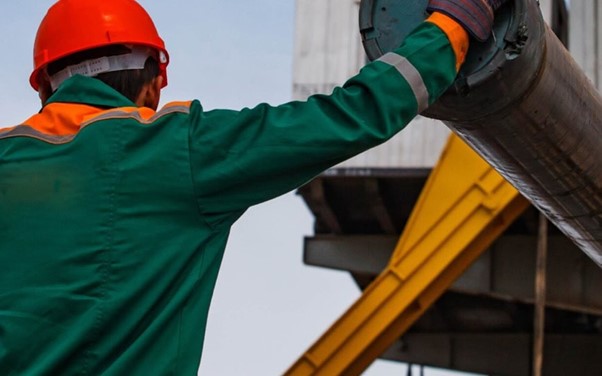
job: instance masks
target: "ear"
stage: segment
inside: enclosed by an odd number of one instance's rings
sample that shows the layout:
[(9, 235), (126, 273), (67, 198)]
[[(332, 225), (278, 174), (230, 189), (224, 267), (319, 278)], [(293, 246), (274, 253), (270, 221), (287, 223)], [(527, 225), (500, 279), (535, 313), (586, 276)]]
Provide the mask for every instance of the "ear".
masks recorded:
[(156, 110), (158, 107), (160, 99), (160, 95), (163, 82), (163, 76), (158, 76), (143, 87), (135, 103), (141, 107), (148, 107)]
[(45, 74), (40, 74), (39, 78), (37, 79), (39, 80), (38, 85), (38, 95), (40, 99), (42, 106), (44, 106), (49, 98), (52, 94), (53, 92), (51, 88), (51, 86), (45, 72), (43, 73)]

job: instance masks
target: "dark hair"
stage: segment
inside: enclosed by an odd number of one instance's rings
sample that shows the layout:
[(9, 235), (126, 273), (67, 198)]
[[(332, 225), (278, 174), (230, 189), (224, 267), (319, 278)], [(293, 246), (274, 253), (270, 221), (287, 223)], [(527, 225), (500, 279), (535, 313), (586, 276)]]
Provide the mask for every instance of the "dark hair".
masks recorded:
[[(160, 74), (159, 64), (155, 58), (149, 57), (145, 63), (144, 69), (119, 71), (102, 73), (95, 77), (119, 92), (134, 103), (144, 86), (149, 83)], [(121, 45), (113, 45), (84, 51), (76, 53), (48, 64), (46, 69), (49, 77), (56, 73), (71, 65), (79, 64), (84, 61), (101, 57), (117, 55), (128, 53), (131, 51), (127, 46)]]

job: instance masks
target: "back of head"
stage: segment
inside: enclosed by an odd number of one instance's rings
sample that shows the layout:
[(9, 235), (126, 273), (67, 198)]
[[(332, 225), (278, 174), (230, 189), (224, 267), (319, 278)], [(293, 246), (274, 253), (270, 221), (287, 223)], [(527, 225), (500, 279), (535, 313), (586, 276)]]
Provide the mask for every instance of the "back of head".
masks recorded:
[(135, 0), (60, 0), (49, 9), (38, 30), (34, 46), (34, 69), (30, 77), (30, 84), (36, 91), (55, 91), (65, 79), (75, 74), (97, 77), (131, 99), (136, 88), (131, 87), (134, 81), (147, 80), (149, 75), (163, 75), (163, 87), (167, 84), (166, 70), (169, 60), (165, 45), (148, 13)]

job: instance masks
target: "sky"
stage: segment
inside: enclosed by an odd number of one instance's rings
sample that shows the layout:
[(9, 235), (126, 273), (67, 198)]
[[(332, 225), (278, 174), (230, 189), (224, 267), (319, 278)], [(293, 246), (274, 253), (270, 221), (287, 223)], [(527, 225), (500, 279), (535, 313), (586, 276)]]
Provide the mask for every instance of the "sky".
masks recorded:
[[(199, 373), (203, 375), (278, 375), (285, 371), (361, 294), (347, 273), (305, 266), (302, 262), (303, 237), (312, 235), (313, 218), (302, 200), (293, 192), (277, 199), (250, 209), (233, 228), (220, 273), (210, 313), (203, 357)], [(162, 103), (177, 100), (200, 99), (206, 109), (219, 108), (238, 109), (264, 102), (279, 104), (291, 99), (294, 28), (294, 0), (227, 0), (201, 1), (183, 0), (157, 1), (139, 1), (152, 16), (172, 58), (168, 69), (169, 85), (163, 92)], [(31, 52), (37, 26), (53, 0), (5, 1), (0, 3), (2, 46), (0, 109), (2, 116), (0, 128), (17, 124), (39, 110), (39, 99), (27, 82), (32, 66)], [(405, 375), (406, 366), (398, 363), (379, 361), (364, 374), (369, 376), (392, 375)], [(426, 376), (460, 375), (455, 373), (427, 369)]]

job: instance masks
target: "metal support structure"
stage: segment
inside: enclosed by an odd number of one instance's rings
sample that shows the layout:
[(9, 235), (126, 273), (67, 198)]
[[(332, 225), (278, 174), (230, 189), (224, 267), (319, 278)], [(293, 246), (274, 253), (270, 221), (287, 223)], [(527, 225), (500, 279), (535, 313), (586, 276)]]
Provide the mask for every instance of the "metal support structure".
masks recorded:
[(313, 198), (310, 202), (313, 203), (318, 203), (315, 206), (314, 211), (322, 213), (322, 217), (328, 222), (329, 227), (333, 229), (333, 233), (338, 234), (342, 233), (342, 226), (338, 221), (333, 213), (331, 208), (327, 205), (327, 201), (325, 198), (326, 195), (324, 187), (322, 184), (318, 183), (319, 184), (312, 184), (310, 187)]
[(542, 376), (544, 349), (545, 323), (546, 289), (546, 282), (548, 243), (548, 223), (547, 219), (544, 215), (540, 215), (539, 229), (537, 247), (535, 297), (534, 337), (533, 358), (533, 376)]
[[(473, 333), (447, 333), (443, 332), (427, 333), (412, 333), (405, 334), (398, 346), (404, 345), (404, 351), (400, 351), (393, 356), (384, 356), (388, 359), (406, 363), (425, 364), (431, 367), (488, 375), (533, 376), (532, 357), (532, 334), (527, 332), (523, 333), (505, 333), (495, 332)], [(543, 365), (542, 374), (546, 376), (590, 376), (602, 374), (602, 361), (599, 354), (602, 343), (602, 337), (599, 333), (583, 334), (552, 333), (545, 336), (546, 359)]]
[[(534, 289), (536, 277), (536, 259), (537, 239), (536, 235), (519, 235), (506, 233), (497, 239), (488, 252), (484, 254), (449, 288), (452, 291), (519, 304), (535, 305)], [(599, 268), (567, 238), (550, 228), (551, 233), (548, 237), (547, 276), (546, 281), (546, 309), (574, 312), (586, 315), (602, 316), (602, 269)], [(341, 236), (319, 235), (305, 239), (304, 252), (304, 262), (309, 265), (347, 271), (354, 275), (376, 276), (387, 266), (396, 243), (396, 237), (387, 235), (349, 235)], [(533, 319), (531, 312), (525, 320)], [(362, 283), (362, 288), (367, 287), (367, 283)], [(551, 324), (547, 327), (553, 329), (555, 325)]]

